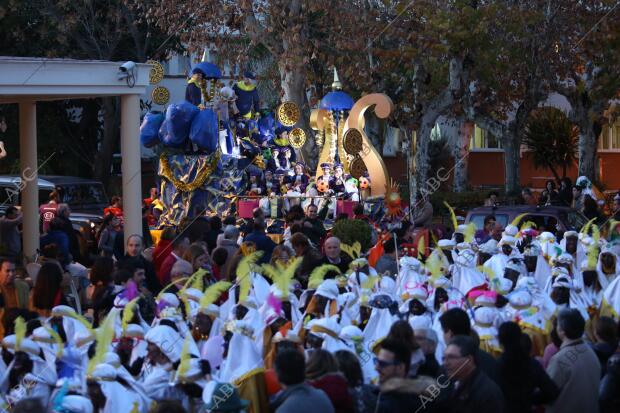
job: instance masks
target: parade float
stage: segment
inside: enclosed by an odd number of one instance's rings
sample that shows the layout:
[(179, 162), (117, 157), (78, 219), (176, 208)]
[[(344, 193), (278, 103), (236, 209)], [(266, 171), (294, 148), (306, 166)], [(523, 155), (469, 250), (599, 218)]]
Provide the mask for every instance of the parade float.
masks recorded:
[[(242, 217), (261, 201), (272, 202), (289, 197), (328, 198), (337, 210), (351, 214), (353, 203), (382, 200), (390, 186), (387, 171), (382, 159), (364, 131), (364, 114), (372, 106), (378, 118), (387, 118), (394, 107), (390, 98), (378, 93), (366, 95), (356, 101), (343, 90), (335, 68), (332, 90), (321, 99), (319, 107), (311, 111), (310, 122), (319, 151), (318, 159), (305, 160), (309, 164), (316, 165), (315, 173), (310, 176), (301, 160), (301, 150), (307, 139), (305, 130), (297, 126), (302, 116), (299, 108), (294, 102), (282, 102), (273, 110), (261, 108), (254, 74), (247, 72), (233, 87), (223, 86), (221, 70), (214, 64), (203, 60), (194, 66), (186, 87), (185, 100), (169, 104), (163, 112), (147, 112), (141, 126), (141, 142), (159, 155), (160, 199), (162, 210), (157, 226), (178, 225), (183, 218), (208, 213), (223, 215), (227, 211), (243, 211)], [(161, 66), (153, 61), (155, 73), (161, 72)], [(249, 209), (247, 198), (252, 197)], [(156, 87), (153, 97), (158, 98)]]

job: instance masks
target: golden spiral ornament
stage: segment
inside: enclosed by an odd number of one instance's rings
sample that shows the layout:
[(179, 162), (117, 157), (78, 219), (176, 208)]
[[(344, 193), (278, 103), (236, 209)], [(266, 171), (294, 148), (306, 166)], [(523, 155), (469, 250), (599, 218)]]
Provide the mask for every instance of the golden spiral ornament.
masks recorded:
[(154, 88), (151, 94), (151, 96), (154, 102), (159, 105), (163, 105), (167, 104), (170, 98), (170, 94), (169, 90), (165, 87), (161, 86), (157, 86), (159, 87)]
[(148, 60), (146, 63), (151, 65), (151, 69), (149, 75), (149, 81), (151, 85), (156, 84), (160, 82), (163, 78), (164, 76), (164, 71), (163, 67), (160, 62), (153, 60)]
[(299, 107), (293, 102), (285, 102), (279, 105), (276, 111), (276, 115), (277, 119), (282, 125), (287, 127), (294, 126), (300, 119), (301, 115)]
[(366, 171), (367, 173), (367, 167), (362, 159), (358, 154), (351, 162), (349, 167), (350, 173), (354, 178), (359, 179)]
[(189, 183), (181, 181), (175, 177), (168, 160), (168, 153), (164, 152), (160, 155), (161, 175), (163, 177), (170, 181), (177, 190), (181, 192), (193, 192), (204, 184), (207, 179), (216, 169), (221, 156), (219, 149), (213, 156), (210, 163), (205, 164), (201, 170), (197, 173), (193, 182)]
[(306, 135), (303, 129), (299, 128), (294, 128), (289, 134), (288, 136), (290, 144), (293, 148), (298, 149), (302, 148), (304, 145), (306, 141)]
[(344, 135), (343, 140), (343, 147), (347, 154), (351, 155), (355, 155), (362, 151), (363, 147), (363, 137), (358, 129), (353, 128), (348, 130)]

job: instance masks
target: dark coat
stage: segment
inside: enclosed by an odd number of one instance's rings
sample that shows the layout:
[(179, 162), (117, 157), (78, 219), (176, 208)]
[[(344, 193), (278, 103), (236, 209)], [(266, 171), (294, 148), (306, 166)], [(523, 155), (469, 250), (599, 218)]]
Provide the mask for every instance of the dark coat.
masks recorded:
[(80, 247), (77, 236), (74, 230), (70, 219), (63, 216), (57, 216), (63, 223), (62, 230), (67, 235), (69, 242), (69, 250), (73, 260), (79, 262), (81, 259)]
[(461, 383), (451, 396), (451, 411), (455, 413), (502, 413), (504, 410), (504, 398), (501, 390), (482, 370), (477, 368), (468, 379)]
[(415, 379), (393, 378), (381, 385), (376, 392), (377, 396), (374, 412), (379, 413), (408, 412), (422, 412), (429, 413), (445, 411), (445, 403), (447, 395), (443, 393), (435, 394), (431, 389), (437, 387), (436, 380), (429, 377), (421, 376)]
[(515, 364), (510, 362), (504, 353), (499, 359), (500, 373), (500, 379), (499, 384), (505, 398), (506, 404), (506, 412), (517, 413), (532, 411), (533, 406), (546, 404), (552, 402), (559, 394), (559, 389), (547, 374), (540, 363), (534, 359), (530, 358), (526, 361), (529, 363), (526, 369), (519, 375), (511, 366)]
[(271, 403), (270, 408), (271, 412), (282, 413), (334, 413), (334, 409), (328, 397), (324, 392), (313, 387), (305, 383), (290, 386), (277, 395)]
[(263, 231), (253, 231), (244, 238), (244, 242), (248, 241), (250, 242), (254, 242), (258, 251), (263, 251), (264, 253), (259, 262), (260, 264), (269, 262), (271, 258), (272, 252), (276, 245), (271, 238), (266, 235)]
[(348, 385), (346, 379), (340, 374), (334, 373), (332, 374), (327, 374), (315, 380), (309, 381), (309, 384), (318, 389), (322, 390), (326, 393), (335, 409), (335, 413), (353, 413), (354, 410), (353, 401), (348, 390)]

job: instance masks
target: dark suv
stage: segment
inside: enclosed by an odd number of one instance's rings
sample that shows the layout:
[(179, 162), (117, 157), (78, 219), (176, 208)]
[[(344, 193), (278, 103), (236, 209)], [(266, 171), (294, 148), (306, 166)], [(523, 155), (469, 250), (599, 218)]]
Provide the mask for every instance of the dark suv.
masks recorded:
[(465, 223), (473, 222), (478, 229), (482, 229), (485, 217), (489, 215), (494, 215), (497, 221), (504, 227), (509, 224), (518, 216), (522, 214), (527, 213), (517, 224), (517, 226), (526, 221), (531, 221), (535, 223), (539, 231), (547, 231), (555, 234), (562, 233), (568, 230), (579, 230), (588, 221), (581, 213), (574, 209), (568, 207), (556, 206), (540, 206), (540, 207), (520, 205), (515, 206), (479, 207), (470, 210), (467, 215)]

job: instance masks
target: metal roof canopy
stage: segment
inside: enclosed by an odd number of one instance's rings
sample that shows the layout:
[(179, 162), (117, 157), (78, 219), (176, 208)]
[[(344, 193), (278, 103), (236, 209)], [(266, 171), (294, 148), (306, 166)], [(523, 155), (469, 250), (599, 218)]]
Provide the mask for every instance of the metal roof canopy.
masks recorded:
[(117, 62), (90, 60), (56, 59), (25, 57), (0, 57), (0, 103), (17, 103), (25, 101), (38, 101), (75, 99), (105, 96), (116, 96), (132, 94), (143, 95), (149, 82), (150, 64), (136, 63), (135, 71), (136, 75), (134, 87), (129, 87), (125, 79), (118, 79), (117, 74), (121, 65), (126, 62)]

